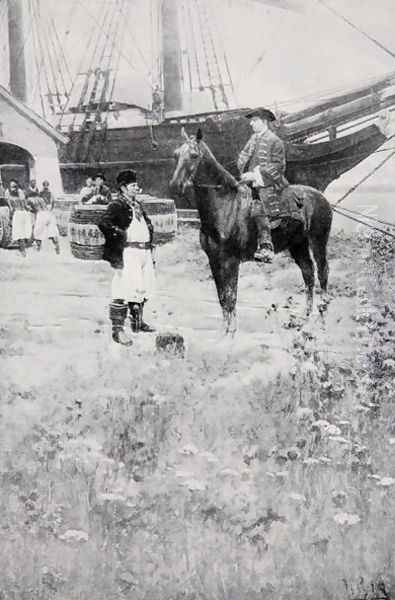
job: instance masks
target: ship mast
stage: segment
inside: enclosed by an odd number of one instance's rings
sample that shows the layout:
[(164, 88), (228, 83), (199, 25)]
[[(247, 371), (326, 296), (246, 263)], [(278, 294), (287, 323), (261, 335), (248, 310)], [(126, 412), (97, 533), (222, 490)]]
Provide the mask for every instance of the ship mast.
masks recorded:
[(167, 114), (173, 112), (178, 112), (182, 110), (182, 91), (181, 84), (182, 80), (181, 59), (181, 46), (178, 19), (177, 0), (162, 0), (162, 39), (163, 61), (164, 95), (164, 109)]
[(25, 54), (24, 49), (23, 14), (22, 0), (7, 0), (8, 18), (9, 50), (9, 70), (10, 90), (13, 95), (21, 101), (26, 102), (27, 97), (26, 74)]

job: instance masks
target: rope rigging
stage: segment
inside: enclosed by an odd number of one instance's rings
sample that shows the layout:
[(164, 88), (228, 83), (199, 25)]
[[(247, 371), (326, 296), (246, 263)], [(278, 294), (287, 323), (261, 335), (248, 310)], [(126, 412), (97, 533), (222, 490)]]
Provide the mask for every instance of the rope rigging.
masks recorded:
[[(39, 93), (42, 113), (45, 117), (48, 109), (53, 115), (62, 111), (67, 100), (71, 82), (70, 70), (64, 55), (52, 16), (46, 10), (44, 19), (41, 9), (40, 0), (29, 0), (30, 24), (32, 35), (32, 41), (34, 60), (36, 70), (35, 81), (31, 101), (35, 101), (37, 89)], [(42, 77), (45, 82), (45, 93), (41, 82)]]
[(375, 45), (393, 58), (395, 58), (395, 53), (390, 50), (375, 38), (364, 31), (358, 27), (351, 21), (332, 7), (331, 7), (323, 0), (317, 0), (317, 2), (323, 6), (329, 11), (363, 36)]

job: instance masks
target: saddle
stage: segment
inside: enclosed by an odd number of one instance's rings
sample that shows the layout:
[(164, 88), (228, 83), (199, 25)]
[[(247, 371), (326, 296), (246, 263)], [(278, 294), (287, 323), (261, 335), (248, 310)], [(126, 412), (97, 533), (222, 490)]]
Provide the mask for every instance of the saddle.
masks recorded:
[[(273, 229), (280, 225), (283, 220), (288, 218), (299, 221), (305, 224), (304, 205), (304, 195), (303, 191), (295, 186), (290, 185), (278, 191), (273, 188), (267, 190), (265, 201), (265, 208), (270, 221), (271, 229)], [(251, 200), (259, 200), (259, 194), (256, 188), (252, 188), (252, 196)]]

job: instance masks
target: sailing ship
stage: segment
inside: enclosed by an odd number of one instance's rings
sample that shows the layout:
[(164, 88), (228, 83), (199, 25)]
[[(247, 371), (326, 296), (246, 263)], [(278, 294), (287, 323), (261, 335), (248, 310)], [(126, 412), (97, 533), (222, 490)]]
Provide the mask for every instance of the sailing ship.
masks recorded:
[[(192, 134), (201, 126), (209, 146), (222, 164), (234, 173), (236, 157), (251, 133), (245, 115), (250, 107), (237, 106), (231, 67), (226, 50), (218, 41), (220, 25), (209, 0), (146, 0), (138, 11), (138, 1), (120, 0), (70, 0), (70, 13), (62, 17), (69, 34), (75, 26), (72, 13), (77, 8), (83, 9), (85, 50), (79, 65), (71, 70), (65, 50), (66, 45), (49, 5), (43, 7), (41, 0), (2, 0), (4, 17), (8, 22), (10, 83), (11, 91), (20, 99), (28, 103), (28, 74), (33, 80), (38, 110), (62, 132), (67, 134), (69, 142), (59, 149), (61, 172), (65, 193), (76, 193), (86, 177), (100, 170), (111, 184), (120, 168), (136, 168), (145, 192), (157, 197), (168, 197), (168, 184), (174, 165), (173, 152), (180, 143), (181, 125)], [(368, 81), (365, 85), (315, 100), (308, 97), (301, 109), (290, 112), (279, 106), (271, 106), (277, 117), (276, 130), (286, 143), (287, 157), (287, 177), (291, 182), (308, 184), (323, 190), (334, 180), (369, 156), (386, 141), (385, 134), (373, 123), (377, 113), (395, 104), (395, 72), (388, 72), (385, 76)], [(122, 63), (131, 63), (126, 43), (138, 45), (129, 24), (142, 16), (143, 6), (147, 11), (146, 24), (141, 27), (152, 46), (149, 84), (151, 99), (139, 101), (140, 87), (126, 84), (119, 94)], [(301, 9), (301, 0), (243, 0), (251, 5), (263, 5), (284, 13)], [(35, 65), (26, 73), (26, 56), (34, 56)], [(225, 11), (227, 3), (242, 0), (218, 0)], [(194, 98), (204, 98), (204, 106), (191, 102)], [(390, 52), (375, 39), (368, 38), (385, 51)], [(177, 199), (177, 205), (182, 208), (184, 199)]]

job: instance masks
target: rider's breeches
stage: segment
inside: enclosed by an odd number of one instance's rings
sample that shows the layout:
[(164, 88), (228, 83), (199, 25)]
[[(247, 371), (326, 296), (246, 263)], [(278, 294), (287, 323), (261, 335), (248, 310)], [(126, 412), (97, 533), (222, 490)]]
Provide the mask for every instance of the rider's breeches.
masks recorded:
[(273, 195), (273, 188), (260, 188), (253, 191), (253, 201), (251, 215), (254, 219), (258, 230), (258, 246), (267, 242), (271, 243), (271, 238), (270, 221), (268, 216), (266, 207), (269, 200)]

